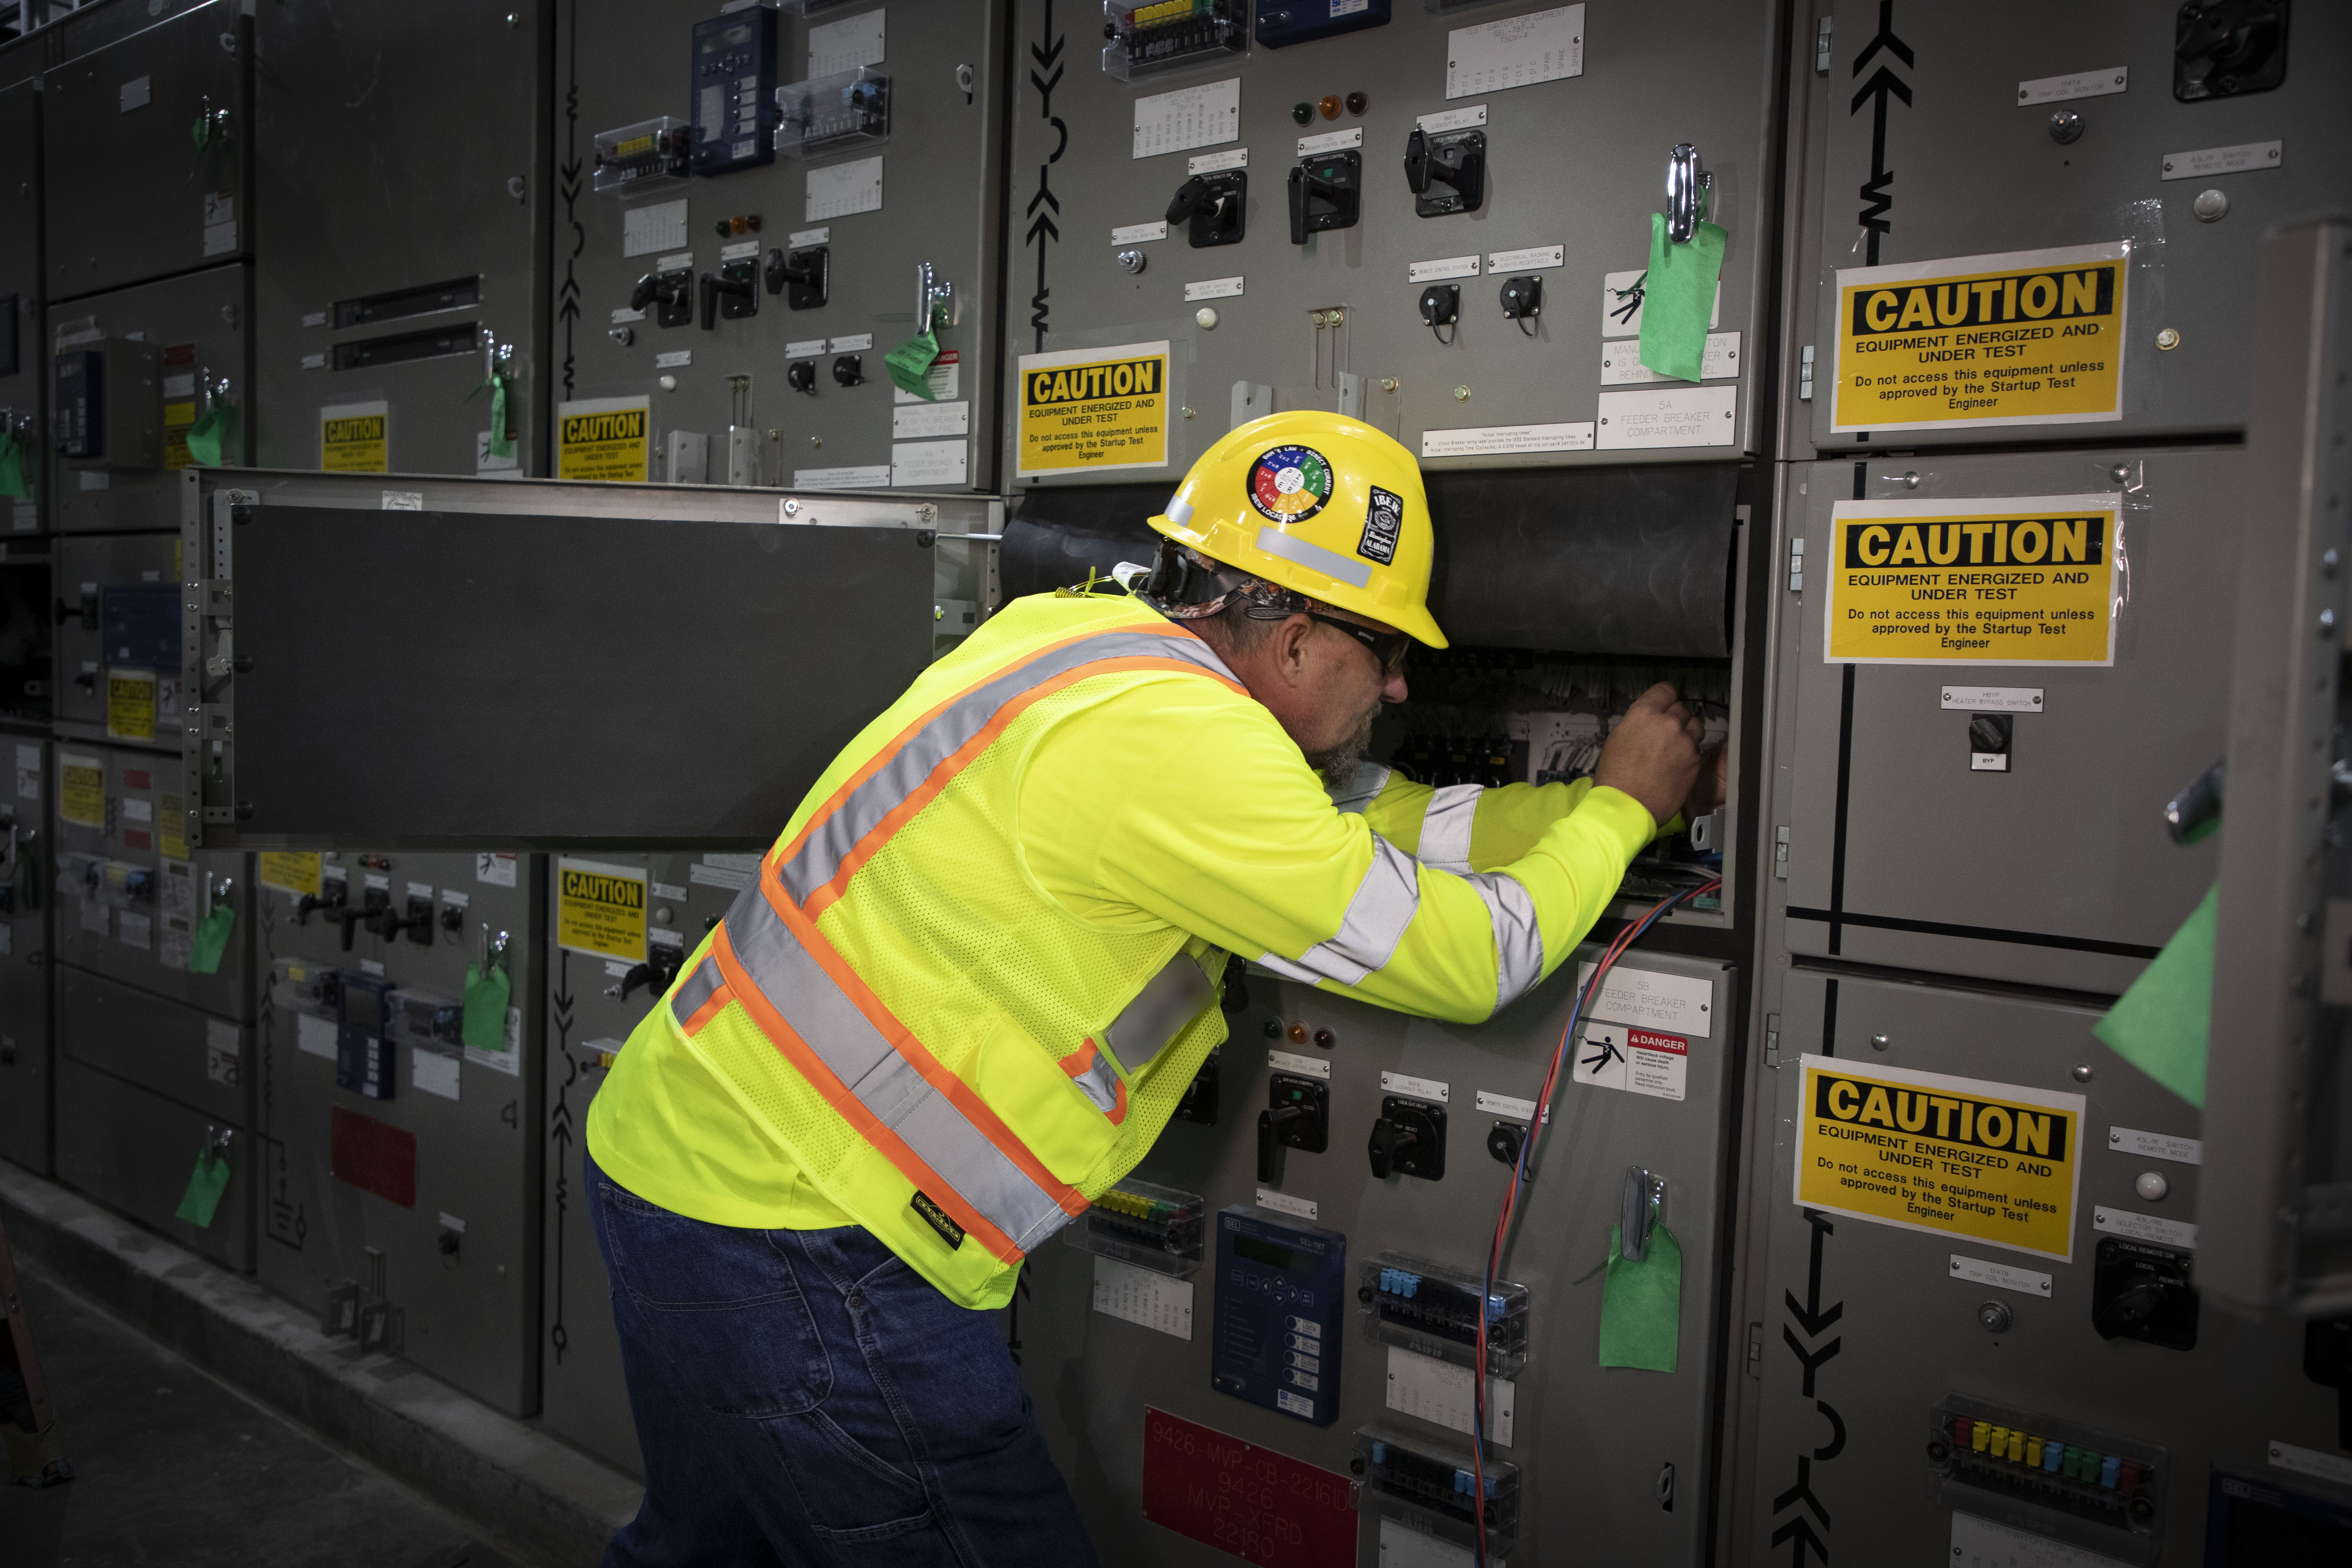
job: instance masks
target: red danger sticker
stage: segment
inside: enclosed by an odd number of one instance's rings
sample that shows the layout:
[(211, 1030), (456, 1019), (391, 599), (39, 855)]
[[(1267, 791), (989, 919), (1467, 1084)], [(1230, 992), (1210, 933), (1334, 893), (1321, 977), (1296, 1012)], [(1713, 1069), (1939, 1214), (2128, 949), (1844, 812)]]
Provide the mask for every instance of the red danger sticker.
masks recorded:
[(1629, 1044), (1633, 1048), (1665, 1052), (1686, 1057), (1688, 1050), (1688, 1041), (1684, 1037), (1633, 1027), (1629, 1033)]
[(1146, 1520), (1264, 1568), (1355, 1568), (1358, 1516), (1349, 1505), (1349, 1479), (1147, 1406), (1141, 1505)]

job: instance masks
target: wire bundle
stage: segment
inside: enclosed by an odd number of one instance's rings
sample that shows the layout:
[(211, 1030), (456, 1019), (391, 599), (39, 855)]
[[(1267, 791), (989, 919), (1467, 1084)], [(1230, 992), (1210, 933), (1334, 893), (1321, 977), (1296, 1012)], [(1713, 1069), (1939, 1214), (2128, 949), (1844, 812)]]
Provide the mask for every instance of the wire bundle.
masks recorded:
[[(1614, 964), (1626, 950), (1675, 906), (1720, 889), (1720, 878), (1671, 894), (1622, 930), (1606, 949), (1590, 978), (1580, 986), (1538, 1094), (1535, 1120), (1523, 1142), (1502, 1201), (1484, 1272), (1482, 1301), (1492, 1297), (1521, 1191), (1529, 1183), (1528, 1169), (1537, 1141), (1549, 1123), (1553, 1095), (1576, 1028)], [(1473, 1379), (1474, 1416), (1471, 1441), (1474, 1458), (1473, 1511), (1476, 1543), (1475, 1562), (1478, 1568), (1486, 1564), (1486, 1488), (1483, 1464), (1486, 1441), (1488, 1352), (1486, 1311), (1477, 1313), (1476, 1355)]]

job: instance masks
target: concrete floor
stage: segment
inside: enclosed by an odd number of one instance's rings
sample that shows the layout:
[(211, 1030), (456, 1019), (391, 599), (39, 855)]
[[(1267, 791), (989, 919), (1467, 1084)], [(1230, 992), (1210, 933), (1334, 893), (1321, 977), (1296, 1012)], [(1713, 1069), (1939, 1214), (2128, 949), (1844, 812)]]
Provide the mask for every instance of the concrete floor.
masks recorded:
[(237, 1568), (515, 1568), (511, 1559), (480, 1543), (467, 1523), (247, 1399), (66, 1288), (20, 1253), (16, 1263), (42, 1367), (76, 1480), (40, 1490), (0, 1485), (0, 1561), (12, 1568), (113, 1568), (116, 1564), (234, 1565)]

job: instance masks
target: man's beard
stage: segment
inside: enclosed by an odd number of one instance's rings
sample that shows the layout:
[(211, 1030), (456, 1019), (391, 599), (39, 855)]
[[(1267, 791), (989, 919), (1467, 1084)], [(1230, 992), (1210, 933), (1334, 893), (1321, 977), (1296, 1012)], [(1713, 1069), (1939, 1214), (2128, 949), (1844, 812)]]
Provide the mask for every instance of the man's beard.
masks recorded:
[(1306, 759), (1323, 779), (1328, 788), (1335, 792), (1346, 789), (1352, 782), (1371, 740), (1373, 721), (1378, 710), (1376, 707), (1366, 712), (1349, 736), (1331, 748), (1306, 754)]

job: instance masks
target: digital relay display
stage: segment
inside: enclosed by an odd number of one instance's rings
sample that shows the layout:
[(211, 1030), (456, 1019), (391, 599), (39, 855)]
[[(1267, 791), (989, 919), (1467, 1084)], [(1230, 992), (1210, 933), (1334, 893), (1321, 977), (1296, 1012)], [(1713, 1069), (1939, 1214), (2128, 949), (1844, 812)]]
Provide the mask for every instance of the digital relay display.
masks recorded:
[(1235, 1205), (1220, 1212), (1217, 1226), (1217, 1268), (1213, 1324), (1213, 1385), (1217, 1390), (1324, 1426), (1338, 1418), (1342, 1309), (1347, 1297), (1345, 1236), (1310, 1225), (1282, 1220), (1251, 1205)]

